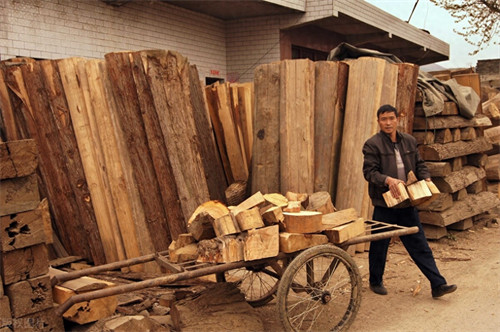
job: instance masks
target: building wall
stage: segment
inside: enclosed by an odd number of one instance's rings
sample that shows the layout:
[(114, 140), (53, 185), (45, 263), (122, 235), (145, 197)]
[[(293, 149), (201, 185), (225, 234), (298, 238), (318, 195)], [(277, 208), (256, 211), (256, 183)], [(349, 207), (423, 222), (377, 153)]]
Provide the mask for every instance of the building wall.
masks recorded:
[(63, 58), (77, 56), (92, 58), (103, 58), (106, 53), (128, 50), (161, 49), (175, 50), (188, 58), (191, 64), (197, 65), (201, 77), (210, 76), (225, 78), (227, 70), (226, 64), (225, 25), (222, 20), (205, 15), (196, 13), (158, 1), (144, 1), (128, 3), (120, 7), (114, 7), (97, 0), (0, 0), (0, 60), (19, 56), (49, 59)]

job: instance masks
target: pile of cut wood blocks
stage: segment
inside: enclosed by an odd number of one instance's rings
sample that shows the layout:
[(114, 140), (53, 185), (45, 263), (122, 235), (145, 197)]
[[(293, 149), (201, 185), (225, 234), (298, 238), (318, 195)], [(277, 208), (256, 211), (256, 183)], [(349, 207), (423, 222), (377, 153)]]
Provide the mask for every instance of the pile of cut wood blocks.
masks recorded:
[(38, 163), (38, 151), (34, 140), (18, 140), (0, 144), (0, 324), (0, 330), (17, 331), (35, 330), (46, 331), (60, 331), (64, 330), (61, 316), (56, 316), (53, 309), (52, 289), (48, 272), (49, 268), (48, 253), (46, 243), (50, 243), (52, 235), (50, 215), (46, 198), (40, 201), (36, 170)]
[(217, 201), (209, 201), (199, 206), (189, 220), (188, 225), (189, 233), (182, 234), (169, 246), (169, 258), (174, 263), (196, 260), (201, 262), (224, 263), (255, 260), (277, 256), (279, 252), (291, 253), (330, 242), (340, 244), (354, 237), (365, 234), (364, 219), (358, 217), (357, 213), (353, 208), (336, 211), (327, 192), (317, 192), (311, 195), (288, 192), (285, 196), (277, 193), (265, 194), (258, 192), (236, 206), (227, 206)]
[[(421, 99), (417, 100), (413, 125), (413, 134), (419, 142), (419, 150), (429, 169), (434, 183), (441, 193), (433, 200), (417, 206), (426, 236), (431, 239), (438, 239), (447, 235), (447, 229), (464, 230), (473, 226), (473, 222), (483, 217), (491, 209), (498, 206), (500, 202), (497, 195), (487, 190), (487, 164), (493, 165), (487, 153), (493, 149), (490, 139), (484, 134), (492, 125), (491, 119), (482, 112), (481, 102), (474, 117), (470, 119), (460, 115), (458, 105), (443, 95), (444, 105), (442, 112), (430, 117), (425, 117), (421, 103)], [(444, 79), (455, 78), (460, 84), (472, 87), (480, 95), (479, 74), (458, 72), (439, 76)], [(496, 171), (498, 175), (498, 164)]]

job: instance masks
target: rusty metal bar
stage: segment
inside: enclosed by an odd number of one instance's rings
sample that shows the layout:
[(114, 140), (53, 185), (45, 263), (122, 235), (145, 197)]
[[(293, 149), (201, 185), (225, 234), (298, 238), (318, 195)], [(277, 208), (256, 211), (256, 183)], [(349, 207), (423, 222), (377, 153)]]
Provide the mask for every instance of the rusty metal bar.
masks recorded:
[(55, 313), (60, 316), (75, 304), (99, 298), (120, 294), (152, 287), (164, 285), (180, 281), (216, 273), (221, 273), (230, 270), (260, 264), (267, 264), (272, 261), (278, 259), (282, 259), (288, 255), (281, 253), (278, 256), (254, 261), (242, 261), (215, 265), (192, 271), (187, 271), (156, 278), (139, 282), (93, 291), (76, 295), (73, 296), (56, 308)]
[(168, 250), (157, 253), (146, 255), (125, 260), (97, 266), (93, 267), (72, 272), (65, 273), (52, 276), (51, 281), (52, 287), (62, 282), (75, 279), (81, 277), (121, 268), (144, 263), (149, 262), (154, 260), (156, 255), (163, 255), (168, 253)]
[(380, 233), (373, 234), (356, 237), (346, 241), (339, 246), (346, 247), (350, 245), (366, 242), (380, 240), (388, 238), (395, 236), (402, 236), (417, 233), (419, 230), (417, 226), (415, 226), (408, 228), (404, 228), (391, 231), (387, 231)]

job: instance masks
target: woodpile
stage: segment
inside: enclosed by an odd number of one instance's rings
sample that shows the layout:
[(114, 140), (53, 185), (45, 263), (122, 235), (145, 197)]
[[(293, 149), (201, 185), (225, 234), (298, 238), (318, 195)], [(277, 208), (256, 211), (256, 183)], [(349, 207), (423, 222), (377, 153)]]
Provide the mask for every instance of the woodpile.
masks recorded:
[[(417, 206), (426, 236), (431, 239), (438, 239), (447, 235), (447, 229), (462, 230), (472, 227), (473, 221), (481, 218), (490, 210), (498, 206), (500, 202), (497, 195), (487, 190), (487, 170), (490, 169), (490, 177), (494, 177), (494, 167), (487, 167), (490, 158), (487, 154), (492, 150), (492, 143), (486, 134), (491, 128), (493, 119), (484, 114), (484, 103), (479, 105), (474, 118), (468, 119), (459, 114), (457, 105), (443, 95), (445, 101), (443, 112), (431, 117), (424, 117), (420, 101), (416, 102), (413, 129), (413, 134), (419, 142), (419, 150), (431, 173), (432, 180), (440, 192), (433, 201), (424, 203)], [(444, 79), (455, 78), (459, 84), (472, 87), (477, 93), (481, 94), (478, 74), (461, 71), (434, 74), (439, 78)], [(490, 165), (494, 165), (496, 157), (493, 157)]]
[[(245, 260), (249, 261), (278, 256), (279, 252), (291, 253), (317, 245), (329, 242), (340, 244), (354, 237), (365, 233), (364, 219), (359, 217), (354, 208), (336, 211), (327, 192), (318, 192), (311, 195), (288, 192), (286, 196), (274, 193), (264, 195), (259, 191), (238, 205), (228, 207), (217, 201), (209, 201), (199, 206), (189, 220), (188, 228), (192, 233), (182, 234), (177, 240), (173, 241), (169, 249), (170, 260), (174, 263), (178, 263), (195, 260), (202, 262), (225, 263)], [(285, 197), (301, 198), (308, 204), (304, 207), (298, 200), (290, 201)], [(293, 212), (283, 212), (289, 207), (294, 205)]]
[(34, 140), (18, 140), (0, 144), (0, 278), (0, 329), (9, 331), (42, 330), (64, 330), (61, 317), (55, 316), (52, 295), (52, 290), (48, 273), (49, 267), (47, 243), (51, 243), (52, 234), (50, 220), (45, 217), (49, 213), (46, 198), (41, 202), (35, 172), (38, 165), (38, 151)]
[[(138, 256), (167, 249), (171, 241), (187, 230), (186, 221), (199, 204), (211, 199), (223, 200), (227, 182), (213, 133), (211, 120), (196, 68), (178, 53), (166, 51), (107, 53), (105, 61), (74, 58), (52, 61), (1, 62), (0, 91), (3, 140), (9, 141), (33, 137), (40, 151), (39, 173), (43, 195), (48, 198), (58, 237), (67, 251), (99, 264)], [(243, 90), (241, 104), (249, 105), (247, 93)], [(138, 270), (150, 267), (134, 266)]]

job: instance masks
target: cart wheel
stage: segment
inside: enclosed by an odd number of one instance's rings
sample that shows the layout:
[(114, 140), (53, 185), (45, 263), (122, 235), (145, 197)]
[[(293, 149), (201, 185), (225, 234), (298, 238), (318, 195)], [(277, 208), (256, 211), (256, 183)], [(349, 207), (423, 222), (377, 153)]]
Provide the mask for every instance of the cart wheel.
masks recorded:
[(252, 266), (245, 268), (235, 269), (227, 271), (223, 274), (216, 274), (217, 282), (234, 282), (245, 296), (247, 302), (254, 307), (262, 306), (271, 301), (276, 293), (281, 276), (287, 264), (287, 259), (277, 260), (269, 264)]
[(351, 325), (360, 307), (362, 282), (358, 268), (350, 256), (340, 248), (330, 245), (321, 245), (306, 250), (299, 255), (289, 264), (280, 281), (277, 294), (277, 302), (280, 318), (286, 331), (344, 331)]

